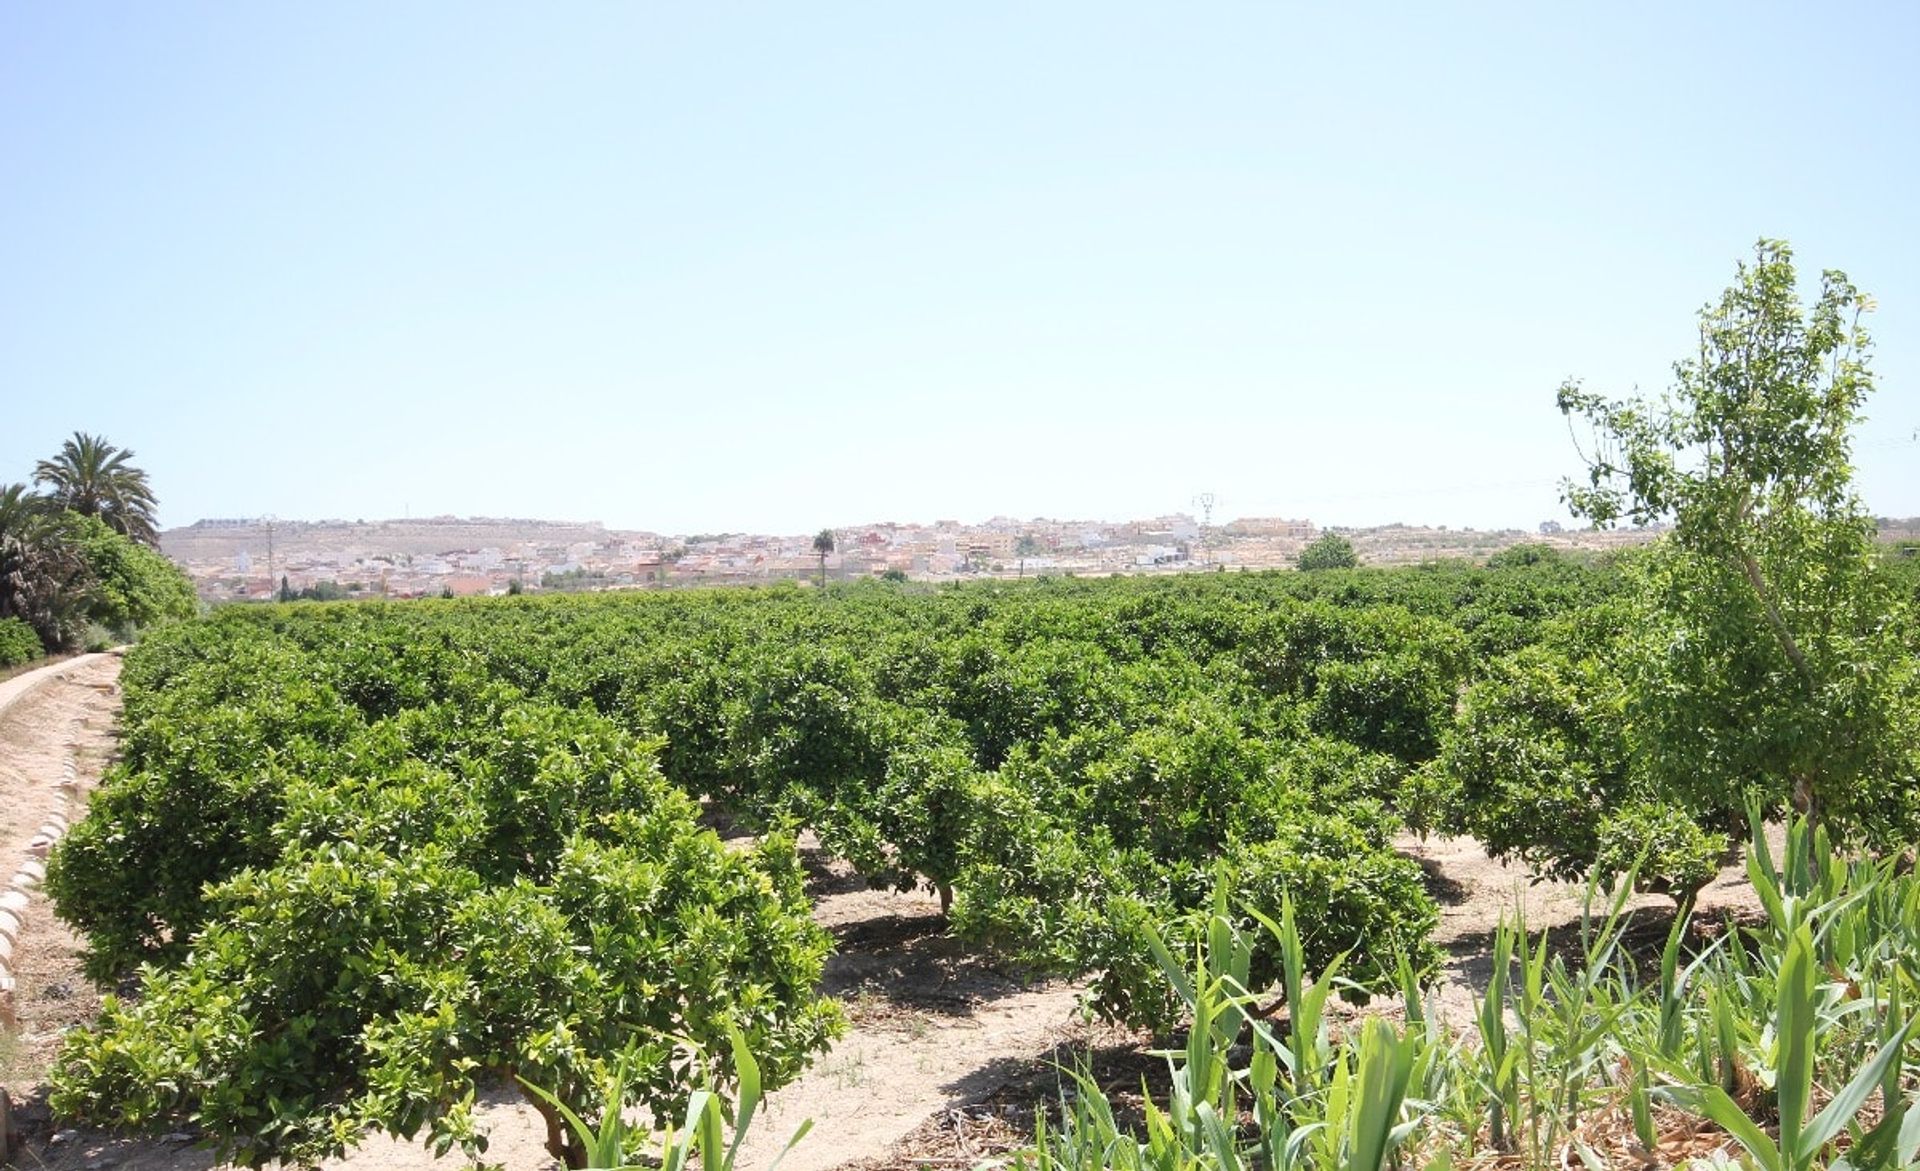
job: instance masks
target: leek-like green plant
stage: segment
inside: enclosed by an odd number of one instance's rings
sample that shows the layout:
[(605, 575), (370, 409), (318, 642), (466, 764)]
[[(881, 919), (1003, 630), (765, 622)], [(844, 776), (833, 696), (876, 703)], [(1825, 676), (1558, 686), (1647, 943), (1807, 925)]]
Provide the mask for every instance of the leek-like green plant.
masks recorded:
[[(1655, 976), (1643, 977), (1625, 945), (1627, 885), (1603, 900), (1592, 886), (1576, 950), (1559, 952), (1517, 914), (1494, 930), (1489, 979), (1476, 1008), (1475, 1043), (1456, 1041), (1430, 1010), (1411, 964), (1399, 970), (1405, 1026), (1370, 1018), (1345, 1039), (1336, 1039), (1324, 1009), (1339, 979), (1334, 965), (1315, 975), (1306, 971), (1289, 905), (1264, 923), (1265, 936), (1237, 932), (1222, 896), (1184, 965), (1156, 940), (1155, 954), (1193, 1022), (1183, 1046), (1168, 1051), (1173, 1090), (1147, 1106), (1141, 1135), (1122, 1134), (1097, 1083), (1080, 1073), (1057, 1126), (1040, 1126), (1034, 1147), (1014, 1157), (1016, 1167), (1091, 1171), (1107, 1167), (1181, 1171), (1377, 1171), (1402, 1161), (1444, 1170), (1485, 1141), (1526, 1171), (1608, 1167), (1610, 1156), (1588, 1146), (1585, 1120), (1598, 1109), (1619, 1110), (1641, 1158), (1657, 1157), (1661, 1104), (1687, 1110), (1728, 1134), (1747, 1168), (1763, 1171), (1907, 1171), (1920, 1159), (1920, 1111), (1912, 1094), (1917, 1068), (1903, 1060), (1918, 1030), (1911, 1013), (1920, 940), (1920, 880), (1880, 861), (1837, 862), (1824, 836), (1796, 824), (1778, 862), (1756, 847), (1749, 859), (1758, 882), (1772, 882), (1771, 918), (1689, 953), (1690, 924), (1683, 916), (1668, 929)], [(1269, 1024), (1245, 982), (1257, 945), (1276, 946), (1284, 1024)], [(1725, 1155), (1705, 1162), (1731, 1169), (1737, 1161)]]
[(1819, 1113), (1808, 1119), (1823, 1021), (1819, 1008), (1815, 942), (1809, 925), (1802, 920), (1790, 933), (1776, 987), (1778, 1004), (1773, 1024), (1777, 1049), (1774, 1085), (1779, 1117), (1778, 1139), (1767, 1134), (1721, 1085), (1675, 1085), (1661, 1088), (1660, 1095), (1681, 1107), (1699, 1113), (1729, 1133), (1763, 1171), (1814, 1171), (1827, 1145), (1843, 1132), (1899, 1060), (1914, 1021), (1904, 1022)]
[[(584, 1159), (579, 1167), (607, 1171), (733, 1171), (763, 1095), (760, 1072), (742, 1034), (729, 1031), (738, 1092), (732, 1110), (732, 1137), (727, 1136), (728, 1112), (723, 1098), (708, 1082), (691, 1093), (682, 1125), (668, 1124), (659, 1141), (659, 1154), (649, 1162), (637, 1159), (648, 1138), (648, 1130), (627, 1123), (620, 1111), (627, 1074), (624, 1059), (609, 1073), (604, 1098), (608, 1105), (597, 1128), (592, 1126), (550, 1091), (522, 1080), (520, 1084), (559, 1114), (568, 1126)], [(811, 1130), (812, 1120), (803, 1121), (766, 1171), (774, 1171), (787, 1154)]]

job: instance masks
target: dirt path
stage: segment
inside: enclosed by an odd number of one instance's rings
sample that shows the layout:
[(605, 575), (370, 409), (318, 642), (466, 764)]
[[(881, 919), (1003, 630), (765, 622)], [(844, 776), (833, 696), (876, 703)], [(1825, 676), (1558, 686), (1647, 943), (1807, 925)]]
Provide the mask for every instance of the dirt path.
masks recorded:
[[(118, 656), (102, 654), (69, 659), (0, 682), (0, 881), (6, 884), (0, 891), (0, 1017), (9, 1020), (18, 1012), (19, 986), (34, 974), (48, 917), (39, 890), (47, 851), (76, 813), (83, 768), (96, 773), (110, 748), (117, 701)], [(0, 1052), (0, 1080), (8, 1076), (14, 1059), (36, 1043), (31, 1032), (16, 1029), (13, 1040)]]
[(850, 1030), (798, 1080), (770, 1096), (766, 1112), (743, 1147), (743, 1169), (768, 1165), (803, 1121), (812, 1118), (815, 1130), (784, 1159), (781, 1171), (819, 1171), (887, 1151), (933, 1115), (981, 1100), (1071, 1032), (1082, 985), (1058, 981), (1028, 986), (972, 955), (945, 933), (936, 898), (928, 893), (869, 892), (837, 868), (819, 893), (815, 917), (835, 934), (838, 947), (824, 979), (825, 990), (843, 999), (850, 1019)]

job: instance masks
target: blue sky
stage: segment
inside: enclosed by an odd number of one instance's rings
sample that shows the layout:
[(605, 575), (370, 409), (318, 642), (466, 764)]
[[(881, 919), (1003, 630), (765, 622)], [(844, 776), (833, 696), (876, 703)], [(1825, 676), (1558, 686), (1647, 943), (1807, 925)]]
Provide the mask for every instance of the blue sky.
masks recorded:
[(1694, 318), (1762, 234), (1790, 239), (1806, 276), (1837, 266), (1876, 297), (1878, 391), (1856, 444), (1862, 494), (1876, 512), (1920, 515), (1920, 70), (1920, 10), (1910, 5), (903, 5), (15, 4), (0, 14), (0, 480), (18, 479), (77, 428), (135, 449), (171, 525), (204, 516), (375, 517), (453, 513), (588, 519), (665, 531), (805, 531), (866, 520), (1159, 514), (1214, 491), (1220, 515), (1306, 515), (1319, 522), (1529, 526), (1561, 514), (1556, 483), (1578, 465), (1552, 393), (1570, 375), (1608, 392), (1658, 391), (1694, 342)]

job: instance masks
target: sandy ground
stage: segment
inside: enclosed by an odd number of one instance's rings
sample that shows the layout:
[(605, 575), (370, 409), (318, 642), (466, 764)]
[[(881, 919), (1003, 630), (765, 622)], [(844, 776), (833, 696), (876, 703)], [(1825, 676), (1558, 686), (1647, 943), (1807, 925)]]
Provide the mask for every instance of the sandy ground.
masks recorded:
[[(740, 1161), (743, 1171), (767, 1166), (803, 1119), (815, 1128), (783, 1161), (784, 1169), (962, 1167), (1018, 1141), (1036, 1100), (1053, 1098), (1060, 1063), (1086, 1052), (1121, 1085), (1134, 1085), (1159, 1062), (1143, 1054), (1146, 1038), (1086, 1022), (1075, 1012), (1083, 985), (1069, 982), (1028, 983), (969, 952), (946, 935), (932, 894), (868, 891), (842, 867), (810, 857), (817, 918), (837, 939), (823, 987), (846, 1005), (851, 1028), (803, 1077), (772, 1095)], [(209, 1171), (215, 1164), (186, 1134), (156, 1141), (53, 1128), (34, 1084), (48, 1067), (62, 1030), (92, 1019), (100, 1001), (77, 967), (78, 943), (36, 894), (26, 911), (16, 955), (18, 1029), (0, 1045), (0, 1083), (12, 1089), (16, 1119), (32, 1140), (10, 1164), (73, 1171)], [(90, 792), (111, 753), (118, 658), (96, 656), (59, 665), (33, 680), (8, 680), (0, 688), (28, 683), (0, 717), (0, 861), (9, 866), (40, 822), (32, 793), (72, 757), (81, 794)], [(1435, 997), (1444, 1016), (1466, 1022), (1486, 977), (1492, 932), (1503, 914), (1524, 903), (1530, 927), (1567, 930), (1579, 920), (1585, 890), (1573, 884), (1530, 883), (1524, 869), (1492, 861), (1471, 839), (1407, 839), (1399, 847), (1422, 862), (1443, 912), (1437, 939), (1451, 958)], [(492, 1094), (480, 1113), (493, 1139), (486, 1161), (519, 1171), (553, 1169), (536, 1116), (509, 1090)], [(422, 1148), (374, 1137), (333, 1167), (356, 1171), (411, 1171), (460, 1165), (434, 1159)], [(1703, 915), (1748, 913), (1753, 899), (1738, 868), (1729, 868), (1701, 898)], [(1667, 899), (1635, 900), (1635, 932), (1664, 933), (1672, 912)]]
[[(1449, 955), (1443, 976), (1430, 994), (1440, 1018), (1456, 1027), (1473, 1028), (1477, 1003), (1491, 976), (1492, 940), (1501, 920), (1522, 912), (1530, 931), (1546, 930), (1567, 946), (1577, 945), (1578, 926), (1588, 909), (1589, 891), (1585, 884), (1532, 880), (1525, 865), (1491, 859), (1475, 839), (1403, 836), (1395, 845), (1427, 869), (1429, 889), (1441, 906), (1441, 917), (1433, 939)], [(1695, 925), (1705, 925), (1759, 915), (1760, 907), (1741, 862), (1729, 863), (1702, 892), (1696, 904)], [(1627, 938), (1656, 951), (1664, 943), (1676, 910), (1672, 899), (1652, 894), (1632, 897), (1625, 905)], [(1592, 914), (1600, 917), (1609, 909), (1604, 892), (1593, 899)], [(1773, 847), (1781, 848), (1777, 831)]]
[(743, 1148), (742, 1168), (766, 1167), (802, 1121), (811, 1118), (816, 1129), (781, 1162), (782, 1171), (818, 1171), (886, 1151), (932, 1115), (977, 1101), (999, 1088), (1014, 1071), (1050, 1052), (1056, 1043), (1073, 1032), (1081, 985), (1059, 981), (1029, 985), (973, 956), (944, 932), (936, 898), (929, 893), (868, 892), (837, 866), (825, 872), (815, 915), (836, 937), (837, 949), (822, 984), (848, 1007), (850, 1030), (804, 1076), (769, 1097), (768, 1109)]
[[(20, 884), (36, 882), (48, 842), (42, 827), (63, 827), (68, 817), (77, 815), (79, 775), (83, 768), (96, 772), (110, 747), (117, 702), (118, 657), (101, 654), (68, 659), (0, 682), (0, 882), (10, 886), (0, 897), (0, 913), (11, 917), (0, 923), (0, 968), (17, 975), (31, 971), (44, 900)], [(18, 1038), (0, 1050), (0, 1079), (7, 1077), (9, 1060), (19, 1048)]]

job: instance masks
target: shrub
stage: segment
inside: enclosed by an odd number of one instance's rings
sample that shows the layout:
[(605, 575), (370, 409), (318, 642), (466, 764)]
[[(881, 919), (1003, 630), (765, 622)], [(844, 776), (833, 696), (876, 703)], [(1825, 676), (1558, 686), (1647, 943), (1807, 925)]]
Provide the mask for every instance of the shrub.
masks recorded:
[(1358, 563), (1353, 547), (1347, 539), (1335, 533), (1326, 533), (1305, 547), (1297, 558), (1298, 569), (1305, 571), (1354, 568)]
[[(163, 638), (134, 676), (127, 758), (54, 858), (48, 884), (61, 914), (90, 931), (89, 971), (104, 979), (151, 960), (138, 1001), (109, 1000), (98, 1027), (69, 1037), (54, 1080), (60, 1110), (101, 1123), (150, 1129), (197, 1123), (224, 1149), (252, 1161), (336, 1155), (369, 1127), (480, 1151), (470, 1112), (478, 1079), (523, 1073), (584, 1115), (645, 1105), (659, 1118), (684, 1106), (691, 1072), (669, 1062), (681, 1037), (719, 1054), (736, 1031), (759, 1053), (770, 1085), (789, 1079), (833, 1035), (839, 1016), (815, 991), (829, 941), (811, 922), (791, 839), (775, 837), (753, 852), (733, 852), (697, 824), (694, 800), (664, 782), (653, 759), (657, 742), (633, 737), (602, 716), (534, 701), (504, 685), (464, 683), (457, 673), (423, 688), (355, 688), (373, 710), (418, 701), (372, 723), (327, 683), (324, 664), (236, 627), (229, 643)], [(597, 1100), (608, 1064), (629, 1053), (649, 1057), (623, 1104)]]
[[(344, 1152), (370, 1126), (412, 1139), (425, 1129), (437, 1149), (485, 1150), (471, 1113), (479, 1079), (524, 1075), (587, 1117), (643, 1105), (660, 1121), (684, 1107), (694, 1076), (674, 1059), (680, 1037), (716, 1053), (736, 1031), (759, 1053), (769, 1085), (786, 1082), (837, 1029), (837, 1010), (813, 993), (829, 945), (807, 920), (799, 870), (788, 842), (753, 855), (734, 854), (679, 809), (617, 819), (614, 845), (575, 836), (559, 854), (552, 883), (488, 882), (436, 844), (392, 853), (351, 842), (293, 849), (269, 870), (242, 872), (209, 893), (220, 913), (179, 968), (152, 971), (139, 1000), (107, 999), (98, 1026), (69, 1035), (54, 1077), (54, 1107), (65, 1115), (148, 1130), (194, 1121), (226, 1152), (254, 1163), (267, 1158), (307, 1161)], [(634, 1053), (642, 1057), (620, 1103), (600, 1099), (609, 1066)]]
[(1635, 800), (1604, 818), (1599, 827), (1593, 874), (1605, 882), (1632, 871), (1638, 887), (1671, 896), (1683, 907), (1690, 907), (1699, 891), (1714, 878), (1732, 846), (1727, 835), (1703, 827), (1691, 813), (1673, 806)]
[(33, 661), (45, 653), (40, 639), (31, 626), (18, 617), (0, 618), (0, 669)]
[(1496, 662), (1466, 693), (1429, 774), (1445, 779), (1441, 824), (1450, 832), (1472, 834), (1496, 857), (1516, 854), (1539, 874), (1559, 878), (1583, 876), (1597, 855), (1599, 824), (1606, 811), (1627, 796), (1624, 691), (1620, 678), (1594, 660), (1572, 661), (1554, 650), (1535, 646)]

